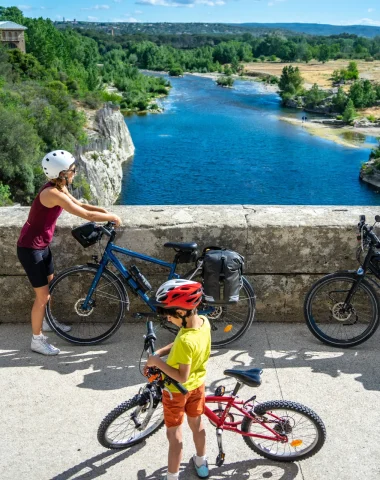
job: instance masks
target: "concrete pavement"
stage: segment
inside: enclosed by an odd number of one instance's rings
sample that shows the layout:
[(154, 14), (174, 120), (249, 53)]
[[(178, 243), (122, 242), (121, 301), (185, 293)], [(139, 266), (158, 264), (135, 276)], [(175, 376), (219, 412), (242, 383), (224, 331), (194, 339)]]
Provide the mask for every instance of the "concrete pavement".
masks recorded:
[[(75, 347), (50, 334), (50, 340), (63, 351), (58, 357), (45, 357), (29, 351), (30, 326), (21, 324), (0, 324), (0, 397), (1, 413), (0, 454), (0, 480), (67, 480), (72, 479), (157, 480), (166, 467), (167, 444), (164, 428), (137, 447), (118, 452), (106, 450), (97, 443), (96, 434), (100, 421), (115, 406), (134, 395), (143, 383), (138, 367), (142, 346), (143, 325), (124, 326), (104, 344), (92, 347)], [(349, 350), (335, 349), (323, 345), (315, 340), (303, 324), (289, 324), (255, 323), (246, 337), (224, 350), (214, 351), (209, 364), (208, 386), (211, 391), (220, 383), (231, 389), (234, 381), (223, 376), (223, 369), (245, 365), (258, 366), (264, 369), (263, 384), (256, 392), (260, 401), (280, 399), (293, 400), (309, 406), (321, 416), (327, 428), (327, 440), (322, 450), (311, 459), (291, 464), (275, 463), (258, 456), (247, 447), (242, 438), (229, 432), (223, 434), (227, 462), (220, 468), (215, 466), (217, 447), (214, 428), (207, 422), (209, 463), (212, 479), (257, 480), (261, 479), (282, 480), (304, 479), (309, 480), (378, 480), (380, 476), (380, 363), (379, 332), (361, 346)], [(188, 428), (186, 426), (181, 479), (197, 479), (188, 461), (194, 451)], [(161, 345), (171, 339), (163, 332), (157, 332)], [(252, 390), (244, 386), (241, 397), (252, 395)]]

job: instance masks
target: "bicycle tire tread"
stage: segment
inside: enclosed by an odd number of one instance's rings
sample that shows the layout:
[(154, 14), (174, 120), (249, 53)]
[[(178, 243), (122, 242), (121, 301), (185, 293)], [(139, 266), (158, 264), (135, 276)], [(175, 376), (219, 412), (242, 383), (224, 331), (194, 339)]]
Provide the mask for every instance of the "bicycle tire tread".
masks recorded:
[[(262, 415), (271, 410), (278, 409), (286, 409), (299, 412), (312, 419), (314, 424), (317, 428), (318, 434), (318, 440), (315, 446), (309, 451), (299, 456), (285, 457), (278, 456), (265, 453), (254, 444), (250, 439), (251, 438), (243, 435), (243, 438), (248, 447), (260, 456), (281, 462), (290, 462), (304, 460), (313, 456), (323, 447), (326, 439), (326, 429), (324, 423), (316, 413), (308, 407), (293, 401), (279, 400), (262, 402), (254, 407), (254, 412), (258, 415)], [(249, 417), (244, 417), (241, 427), (242, 431), (248, 432), (252, 421)]]
[(97, 438), (100, 444), (104, 447), (110, 449), (116, 449), (118, 450), (128, 448), (139, 443), (155, 434), (157, 431), (163, 427), (164, 423), (163, 420), (156, 428), (146, 435), (141, 436), (140, 438), (134, 441), (128, 443), (127, 445), (119, 444), (116, 445), (107, 441), (106, 438), (106, 433), (107, 429), (112, 423), (116, 419), (122, 414), (131, 409), (138, 406), (141, 398), (141, 394), (136, 394), (133, 398), (122, 403), (116, 407), (110, 412), (104, 418), (98, 427)]

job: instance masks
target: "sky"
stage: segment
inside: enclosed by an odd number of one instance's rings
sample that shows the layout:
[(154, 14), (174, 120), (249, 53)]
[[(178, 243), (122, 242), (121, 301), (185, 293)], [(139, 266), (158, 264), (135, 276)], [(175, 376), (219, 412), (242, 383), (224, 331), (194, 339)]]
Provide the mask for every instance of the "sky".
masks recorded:
[(340, 25), (373, 25), (380, 26), (380, 5), (379, 0), (230, 0), (98, 0), (105, 3), (97, 3), (92, 0), (66, 0), (62, 3), (55, 0), (24, 0), (26, 4), (18, 4), (13, 1), (0, 0), (0, 5), (5, 7), (16, 6), (22, 10), (25, 16), (49, 18), (53, 20), (67, 20), (121, 22), (205, 22), (216, 23), (279, 22), (322, 23)]

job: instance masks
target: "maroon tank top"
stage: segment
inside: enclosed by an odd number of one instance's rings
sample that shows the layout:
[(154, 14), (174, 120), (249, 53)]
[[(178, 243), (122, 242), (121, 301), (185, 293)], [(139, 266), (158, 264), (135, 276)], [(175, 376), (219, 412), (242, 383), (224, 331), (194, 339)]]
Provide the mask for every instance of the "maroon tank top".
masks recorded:
[(40, 200), (40, 193), (47, 188), (54, 185), (50, 182), (49, 182), (43, 186), (34, 200), (31, 207), (28, 218), (21, 231), (17, 244), (18, 247), (31, 248), (41, 250), (46, 248), (51, 243), (55, 229), (56, 222), (63, 210), (59, 205), (51, 208), (45, 207)]

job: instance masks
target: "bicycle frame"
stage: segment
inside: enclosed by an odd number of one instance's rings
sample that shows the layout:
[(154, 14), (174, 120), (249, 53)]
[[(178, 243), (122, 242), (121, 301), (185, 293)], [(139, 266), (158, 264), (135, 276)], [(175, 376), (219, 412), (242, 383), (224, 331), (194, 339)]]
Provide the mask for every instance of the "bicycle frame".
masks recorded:
[(150, 303), (149, 298), (147, 294), (141, 290), (139, 286), (135, 281), (128, 270), (120, 260), (115, 256), (114, 252), (120, 253), (127, 256), (159, 265), (168, 269), (169, 271), (168, 280), (181, 277), (175, 273), (177, 264), (167, 262), (115, 245), (110, 238), (107, 244), (100, 262), (98, 271), (95, 276), (85, 300), (82, 306), (84, 310), (91, 308), (90, 301), (103, 272), (110, 261), (128, 283), (135, 293), (137, 293), (140, 297), (150, 308), (154, 313), (157, 309)]
[[(352, 286), (346, 298), (345, 303), (347, 307), (350, 303), (352, 298), (355, 294), (360, 284), (363, 280), (367, 274), (368, 270), (374, 274), (376, 278), (380, 280), (380, 271), (376, 264), (371, 261), (375, 258), (380, 259), (380, 256), (377, 252), (376, 254), (374, 245), (370, 244), (369, 250), (367, 254), (361, 267), (354, 272), (357, 274), (358, 279)], [(379, 288), (380, 286), (373, 278), (367, 278)]]
[[(240, 435), (245, 436), (252, 437), (281, 442), (282, 443), (287, 443), (288, 441), (287, 437), (280, 435), (264, 423), (259, 421), (253, 416), (251, 416), (245, 407), (246, 403), (242, 400), (236, 400), (236, 397), (232, 396), (228, 397), (224, 396), (217, 396), (211, 395), (206, 397), (205, 402), (206, 402), (204, 414), (215, 426), (216, 428), (220, 428), (224, 430), (231, 431)], [(248, 417), (258, 424), (259, 424), (270, 432), (273, 436), (262, 435), (260, 434), (243, 432), (242, 430), (238, 428), (242, 421), (232, 422), (227, 421), (228, 416), (231, 408), (238, 410), (242, 415)], [(219, 408), (221, 404), (226, 405), (221, 416), (216, 415), (206, 404), (218, 404)], [(275, 420), (281, 420), (273, 414), (272, 414)]]

